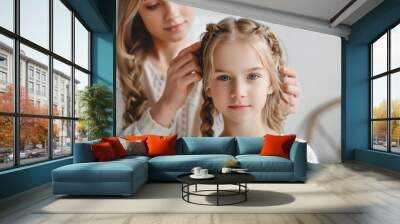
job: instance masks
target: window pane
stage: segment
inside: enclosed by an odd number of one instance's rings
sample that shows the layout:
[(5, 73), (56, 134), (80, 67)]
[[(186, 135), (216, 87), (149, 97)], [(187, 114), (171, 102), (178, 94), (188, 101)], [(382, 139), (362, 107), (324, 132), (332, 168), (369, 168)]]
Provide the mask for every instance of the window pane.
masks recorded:
[(372, 63), (373, 69), (373, 75), (376, 75), (387, 71), (387, 33), (380, 38), (373, 44), (373, 65)]
[(89, 85), (89, 75), (80, 71), (81, 70), (75, 69), (75, 117), (79, 117), (81, 113), (81, 109), (79, 105), (80, 99), (80, 94), (85, 88), (85, 87)]
[(75, 63), (86, 69), (89, 69), (89, 54), (88, 50), (89, 46), (89, 33), (86, 29), (80, 22), (76, 17), (75, 20)]
[(72, 83), (71, 66), (65, 64), (55, 59), (53, 61), (53, 93), (53, 115), (67, 117), (72, 117)]
[(79, 121), (75, 121), (75, 143), (80, 142), (84, 142), (88, 140), (88, 131), (86, 123), (84, 120), (77, 120)]
[(391, 30), (391, 69), (394, 69), (400, 67), (400, 24)]
[(400, 119), (400, 72), (398, 72), (396, 73), (391, 75), (391, 116), (394, 117), (399, 117)]
[(373, 121), (372, 124), (372, 130), (373, 134), (372, 135), (373, 145), (373, 149), (381, 150), (383, 151), (387, 151), (387, 121)]
[(72, 12), (59, 0), (53, 0), (53, 15), (54, 19), (53, 24), (53, 51), (69, 60), (72, 60), (71, 55), (71, 50), (72, 46), (71, 42), (72, 34), (72, 23), (71, 25)]
[(20, 70), (20, 80), (21, 84), (20, 93), (20, 105), (21, 113), (30, 114), (35, 114), (48, 115), (48, 106), (49, 102), (48, 91), (48, 56), (37, 51), (22, 44), (21, 45)]
[(7, 29), (11, 31), (14, 31), (13, 24), (14, 11), (13, 6), (13, 0), (1, 0), (0, 3), (0, 26)]
[(20, 0), (20, 31), (22, 36), (31, 41), (43, 47), (48, 49), (49, 43), (49, 0), (34, 0), (36, 1), (28, 0)]
[(20, 120), (20, 164), (25, 164), (37, 162), (43, 160), (49, 159), (48, 152), (48, 119), (38, 118), (21, 117)]
[(392, 140), (391, 147), (391, 151), (393, 152), (400, 153), (400, 120), (394, 120), (392, 121), (391, 122), (391, 142)]
[(373, 113), (372, 118), (387, 118), (387, 77), (385, 76), (373, 80), (373, 90), (372, 88), (373, 94)]
[(14, 112), (14, 89), (13, 56), (13, 40), (2, 35), (0, 35), (0, 111), (5, 112)]
[(70, 120), (54, 120), (53, 123), (53, 157), (59, 157), (72, 154), (72, 121)]
[(3, 169), (7, 168), (12, 167), (14, 163), (13, 148), (13, 118), (9, 116), (0, 116), (0, 166), (0, 170)]

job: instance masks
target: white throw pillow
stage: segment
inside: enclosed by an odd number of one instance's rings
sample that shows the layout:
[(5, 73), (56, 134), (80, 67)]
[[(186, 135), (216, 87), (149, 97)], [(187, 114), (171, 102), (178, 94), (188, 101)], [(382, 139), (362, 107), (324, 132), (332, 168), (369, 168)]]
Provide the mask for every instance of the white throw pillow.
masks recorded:
[(137, 155), (146, 156), (147, 154), (147, 150), (144, 141), (140, 140), (127, 140), (123, 138), (119, 138), (119, 139), (125, 150), (128, 156), (129, 155)]

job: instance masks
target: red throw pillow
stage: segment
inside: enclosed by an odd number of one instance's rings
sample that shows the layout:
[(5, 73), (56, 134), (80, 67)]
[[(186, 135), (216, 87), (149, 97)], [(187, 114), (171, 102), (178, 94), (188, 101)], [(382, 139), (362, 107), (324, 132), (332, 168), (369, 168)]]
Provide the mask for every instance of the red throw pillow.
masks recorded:
[(176, 146), (175, 148), (176, 143), (177, 135), (174, 135), (170, 136), (148, 136), (146, 141), (148, 149), (148, 156), (155, 157), (153, 156), (170, 155), (175, 155), (176, 153)]
[(123, 146), (120, 142), (118, 138), (116, 137), (103, 137), (101, 140), (101, 142), (106, 142), (110, 143), (115, 152), (115, 154), (117, 157), (118, 158), (124, 157), (126, 156), (126, 152)]
[(93, 144), (91, 145), (91, 149), (97, 161), (107, 161), (112, 160), (117, 158), (117, 157), (114, 150), (112, 146), (109, 142), (104, 142), (97, 144)]
[(278, 156), (290, 159), (290, 149), (294, 141), (295, 141), (296, 135), (286, 135), (278, 136), (266, 134), (264, 137), (264, 144), (262, 149), (260, 153), (260, 155), (265, 156)]

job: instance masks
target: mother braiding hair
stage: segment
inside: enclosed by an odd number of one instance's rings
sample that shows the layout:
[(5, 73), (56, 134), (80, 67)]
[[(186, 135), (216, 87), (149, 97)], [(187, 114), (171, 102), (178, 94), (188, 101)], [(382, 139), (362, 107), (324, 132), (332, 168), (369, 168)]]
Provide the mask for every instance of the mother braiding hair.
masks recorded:
[(148, 101), (140, 82), (142, 76), (144, 72), (143, 63), (146, 55), (152, 47), (152, 41), (151, 36), (144, 24), (138, 12), (142, 0), (119, 0), (119, 17), (117, 37), (117, 64), (119, 71), (120, 84), (122, 88), (122, 92), (125, 97), (125, 107), (123, 115), (124, 124), (124, 128), (141, 117), (148, 105)]
[(206, 32), (202, 34), (201, 45), (201, 52), (199, 52), (199, 57), (200, 65), (203, 71), (203, 89), (202, 94), (204, 102), (203, 102), (200, 113), (201, 119), (201, 132), (203, 136), (214, 136), (214, 130), (212, 129), (214, 122), (214, 117), (216, 110), (211, 97), (207, 96), (207, 90), (209, 86), (210, 77), (214, 71), (213, 55), (216, 47), (220, 42), (224, 41), (243, 40), (249, 43), (257, 52), (265, 68), (271, 76), (271, 85), (273, 89), (273, 93), (268, 96), (262, 113), (263, 119), (270, 128), (278, 132), (282, 132), (282, 123), (286, 118), (287, 114), (285, 109), (281, 101), (287, 102), (283, 95), (283, 91), (281, 87), (282, 80), (279, 77), (279, 68), (285, 65), (282, 56), (282, 49), (278, 40), (273, 32), (266, 26), (249, 19), (242, 18), (237, 20), (233, 18), (226, 18), (217, 24), (213, 23), (208, 24)]

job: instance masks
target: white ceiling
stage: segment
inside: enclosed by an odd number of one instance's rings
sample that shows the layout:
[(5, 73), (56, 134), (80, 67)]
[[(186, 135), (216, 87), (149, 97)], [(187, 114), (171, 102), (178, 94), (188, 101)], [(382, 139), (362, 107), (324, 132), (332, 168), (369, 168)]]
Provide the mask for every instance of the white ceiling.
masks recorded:
[[(363, 16), (384, 1), (382, 0), (246, 0), (173, 0), (180, 3), (186, 4), (205, 9), (217, 11), (240, 16), (250, 17), (274, 23), (324, 33), (335, 35), (347, 38), (351, 31), (350, 27)], [(348, 8), (339, 14), (338, 13), (349, 4)]]

